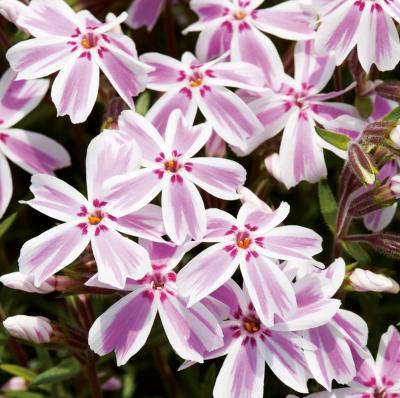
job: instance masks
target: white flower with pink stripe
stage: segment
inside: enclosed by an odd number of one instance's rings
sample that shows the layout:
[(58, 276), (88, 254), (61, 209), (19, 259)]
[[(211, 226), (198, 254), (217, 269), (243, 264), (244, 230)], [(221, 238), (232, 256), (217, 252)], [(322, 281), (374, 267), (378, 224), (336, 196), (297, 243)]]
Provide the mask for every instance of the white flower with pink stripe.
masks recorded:
[(134, 107), (133, 98), (145, 88), (151, 68), (138, 61), (134, 42), (127, 36), (113, 32), (113, 29), (126, 19), (127, 13), (122, 14), (108, 23), (102, 23), (86, 10), (76, 13), (62, 0), (32, 0), (27, 10), (17, 19), (18, 25), (30, 32), (35, 38), (18, 43), (7, 52), (7, 58), (12, 68), (17, 71), (19, 79), (32, 79), (46, 76), (59, 71), (53, 84), (51, 94), (59, 116), (69, 115), (73, 123), (80, 123), (86, 120), (94, 106), (99, 88), (99, 71), (102, 70), (118, 93), (130, 107)]
[(104, 200), (103, 182), (115, 174), (124, 174), (138, 167), (140, 155), (136, 145), (122, 142), (115, 133), (106, 131), (92, 141), (88, 148), (86, 163), (86, 172), (88, 200), (78, 191), (58, 178), (41, 174), (33, 176), (31, 188), (35, 198), (26, 202), (29, 206), (63, 223), (30, 240), (23, 245), (19, 259), (19, 266), (22, 274), (33, 274), (35, 286), (39, 286), (52, 275), (74, 261), (90, 243), (97, 264), (99, 280), (117, 287), (124, 287), (126, 278), (140, 279), (150, 270), (150, 260), (145, 249), (135, 242), (121, 235), (120, 233), (156, 240), (162, 240), (163, 230), (160, 207), (153, 205), (144, 206), (138, 213), (128, 213), (122, 217), (115, 217), (110, 211), (110, 204)]

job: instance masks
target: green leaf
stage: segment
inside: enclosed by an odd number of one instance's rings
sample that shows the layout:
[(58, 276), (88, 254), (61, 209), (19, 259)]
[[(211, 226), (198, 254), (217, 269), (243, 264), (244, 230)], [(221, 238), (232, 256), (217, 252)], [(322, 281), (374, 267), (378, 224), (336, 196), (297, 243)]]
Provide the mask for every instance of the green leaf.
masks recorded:
[(25, 391), (7, 391), (5, 396), (8, 398), (44, 398), (44, 395), (40, 394), (40, 393)]
[(319, 136), (324, 140), (330, 144), (341, 150), (347, 150), (348, 146), (348, 145), (351, 140), (350, 138), (343, 134), (338, 133), (329, 131), (326, 130), (316, 126), (315, 128)]
[(72, 378), (80, 372), (81, 368), (79, 362), (73, 358), (69, 358), (62, 361), (57, 365), (45, 371), (40, 374), (32, 381), (31, 385), (49, 384), (67, 380)]
[(398, 121), (400, 118), (400, 107), (396, 107), (396, 108), (387, 114), (383, 119), (385, 121)]
[(318, 192), (321, 211), (325, 221), (332, 232), (335, 233), (336, 229), (336, 225), (337, 205), (335, 198), (327, 182), (328, 181), (321, 181), (318, 186)]
[(136, 101), (135, 106), (135, 111), (141, 115), (144, 116), (147, 112), (150, 106), (150, 104), (151, 96), (149, 91), (145, 91), (140, 95)]
[(31, 381), (37, 376), (37, 373), (27, 368), (25, 368), (21, 366), (10, 364), (0, 364), (0, 369), (6, 372), (15, 376), (21, 377), (30, 382)]
[(132, 398), (136, 389), (136, 386), (135, 373), (133, 368), (129, 368), (129, 371), (126, 372), (123, 377), (123, 381), (122, 398)]
[(360, 244), (356, 242), (342, 241), (342, 246), (345, 251), (360, 264), (362, 265), (366, 265), (371, 263), (371, 259), (367, 252), (366, 252)]
[(370, 96), (365, 96), (361, 97), (357, 96), (355, 101), (355, 105), (358, 111), (363, 118), (367, 118), (372, 114), (373, 108), (373, 104)]
[(4, 237), (3, 236), (12, 225), (14, 222), (18, 214), (18, 212), (15, 212), (0, 223), (0, 238)]

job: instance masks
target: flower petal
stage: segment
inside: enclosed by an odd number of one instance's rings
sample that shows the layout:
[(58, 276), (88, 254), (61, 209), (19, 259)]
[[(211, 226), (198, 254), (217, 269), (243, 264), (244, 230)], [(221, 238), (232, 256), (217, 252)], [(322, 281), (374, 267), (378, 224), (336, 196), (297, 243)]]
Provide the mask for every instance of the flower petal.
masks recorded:
[(150, 333), (157, 311), (157, 306), (153, 296), (149, 295), (144, 289), (139, 289), (122, 298), (113, 305), (97, 319), (89, 331), (88, 341), (91, 349), (99, 355), (104, 355), (115, 350), (118, 366), (124, 365), (130, 358), (140, 350), (145, 343)]
[(7, 208), (12, 196), (13, 186), (12, 182), (12, 178), (10, 168), (6, 159), (0, 151), (0, 219), (4, 214)]
[(127, 278), (138, 280), (142, 278), (151, 270), (150, 265), (150, 259), (146, 250), (135, 242), (121, 235), (110, 227), (106, 226), (107, 230), (99, 230), (91, 240), (92, 247), (98, 270), (98, 280), (121, 289), (125, 286)]
[(379, 232), (388, 226), (393, 219), (397, 208), (397, 204), (390, 206), (390, 207), (375, 211), (369, 214), (364, 217), (364, 224), (367, 229), (374, 232)]
[(236, 228), (236, 219), (230, 214), (222, 210), (214, 208), (206, 209), (207, 227), (207, 233), (202, 239), (203, 242), (217, 242), (229, 240), (232, 240), (232, 235), (229, 234), (232, 230), (232, 226)]
[(297, 110), (290, 117), (285, 127), (282, 138), (280, 149), (281, 178), (288, 189), (303, 180), (313, 183), (318, 181), (327, 175), (327, 172), (322, 148), (317, 144), (316, 133), (314, 127), (314, 122), (308, 113)]
[(272, 326), (274, 322), (274, 315), (276, 314), (283, 318), (285, 318), (296, 309), (296, 302), (294, 290), (292, 284), (280, 268), (275, 263), (256, 252), (253, 256), (248, 253), (246, 259), (242, 258), (240, 265), (241, 272), (250, 297), (258, 315), (263, 323), (268, 326)]
[(192, 360), (199, 362), (203, 362), (203, 356), (207, 351), (211, 351), (220, 347), (223, 345), (223, 336), (217, 320), (207, 308), (199, 302), (190, 308), (187, 308), (185, 299), (174, 294), (166, 293), (165, 297), (161, 295), (158, 304), (159, 314), (166, 334), (171, 345), (174, 349), (183, 359)]
[(254, 344), (243, 344), (241, 339), (235, 342), (230, 348), (229, 352), (223, 364), (217, 377), (213, 392), (214, 398), (222, 398), (226, 397), (235, 398), (262, 398), (264, 389), (264, 372), (265, 368), (264, 361)]
[(234, 316), (235, 313), (246, 310), (247, 304), (242, 290), (239, 286), (233, 279), (229, 279), (229, 280), (213, 292), (212, 292), (210, 296), (224, 304), (230, 309), (231, 316)]
[(110, 213), (115, 216), (119, 216), (126, 215), (140, 209), (153, 200), (162, 189), (163, 179), (160, 179), (153, 169), (145, 168), (123, 175), (110, 178), (104, 185), (105, 199), (108, 203), (107, 208)]
[(220, 135), (226, 142), (241, 148), (246, 148), (246, 139), (253, 136), (262, 130), (262, 126), (254, 114), (239, 96), (223, 87), (213, 86), (207, 90), (202, 91), (202, 95), (199, 91), (194, 91), (195, 96), (199, 107), (201, 111), (218, 135)]
[(160, 15), (162, 8), (164, 4), (164, 0), (135, 0), (132, 4), (128, 10), (128, 17), (125, 23), (133, 29), (137, 29), (143, 26), (147, 27), (148, 31), (152, 30), (158, 19)]
[(52, 228), (38, 236), (28, 241), (22, 246), (20, 256), (18, 260), (20, 272), (24, 274), (34, 274), (34, 286), (39, 286), (51, 276), (71, 263), (78, 257), (87, 246), (90, 240), (90, 234), (83, 234), (76, 221), (72, 221)]
[(47, 173), (51, 174), (54, 170), (69, 166), (71, 162), (68, 152), (60, 144), (44, 135), (24, 130), (16, 129), (6, 129), (0, 140), (0, 148), (8, 158), (25, 170), (31, 173)]
[(190, 171), (186, 171), (185, 174), (190, 180), (207, 192), (219, 198), (226, 200), (234, 200), (239, 198), (237, 191), (239, 187), (243, 185), (246, 179), (246, 171), (240, 164), (229, 159), (200, 157), (189, 159), (192, 166)]
[(94, 106), (96, 101), (99, 88), (99, 69), (96, 63), (89, 59), (90, 53), (87, 52), (78, 57), (72, 58), (65, 63), (54, 81), (51, 92), (52, 99), (57, 109), (57, 116), (69, 115), (72, 123), (81, 123), (86, 121)]
[(229, 280), (237, 268), (239, 262), (239, 258), (235, 252), (228, 252), (226, 243), (218, 243), (204, 250), (190, 261), (177, 275), (177, 283), (179, 292), (184, 296), (189, 298), (189, 305), (193, 304), (207, 296)]
[(197, 240), (202, 238), (206, 232), (206, 221), (204, 204), (199, 192), (192, 182), (180, 175), (174, 175), (166, 177), (166, 182), (162, 190), (162, 196), (161, 200), (163, 217), (165, 229), (168, 235), (175, 244), (182, 244), (188, 237)]
[(10, 69), (8, 69), (1, 78), (0, 83), (0, 113), (1, 117), (0, 128), (6, 128), (14, 125), (34, 109), (38, 105), (45, 95), (49, 86), (49, 81), (42, 79), (27, 81), (15, 81), (17, 73)]

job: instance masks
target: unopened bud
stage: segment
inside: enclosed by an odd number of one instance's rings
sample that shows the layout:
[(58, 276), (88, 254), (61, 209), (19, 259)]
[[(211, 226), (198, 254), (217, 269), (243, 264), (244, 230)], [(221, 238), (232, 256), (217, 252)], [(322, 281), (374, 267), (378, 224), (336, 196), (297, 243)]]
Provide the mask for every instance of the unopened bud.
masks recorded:
[(117, 391), (121, 389), (122, 387), (122, 383), (120, 379), (116, 377), (111, 377), (107, 380), (101, 385), (101, 389), (104, 391)]
[(398, 81), (385, 81), (385, 82), (377, 86), (376, 89), (377, 94), (381, 96), (382, 97), (395, 101), (400, 102), (400, 82)]
[(348, 156), (348, 161), (351, 168), (355, 176), (365, 185), (369, 185), (373, 184), (376, 180), (376, 176), (379, 172), (377, 168), (374, 163), (370, 157), (358, 143), (353, 143), (349, 145)]
[(0, 282), (4, 285), (9, 288), (23, 291), (31, 293), (47, 294), (53, 292), (55, 289), (55, 278), (51, 277), (45, 281), (37, 288), (34, 284), (34, 277), (31, 275), (26, 275), (19, 272), (15, 272), (7, 274), (0, 277)]
[(8, 332), (11, 336), (37, 344), (41, 344), (50, 342), (51, 337), (53, 330), (49, 319), (39, 316), (38, 317), (22, 315), (18, 315), (9, 317), (2, 323)]
[(20, 27), (19, 26), (17, 22), (18, 17), (28, 9), (28, 7), (20, 1), (16, 0), (0, 0), (0, 15), (1, 15), (6, 19), (14, 24), (18, 27)]
[(364, 292), (370, 291), (375, 292), (385, 292), (395, 294), (399, 292), (400, 288), (398, 283), (393, 279), (380, 274), (377, 274), (368, 270), (357, 268), (351, 274), (349, 278), (350, 284), (355, 291)]
[(396, 126), (395, 128), (391, 130), (390, 135), (390, 139), (395, 147), (398, 149), (400, 149), (400, 126)]
[(400, 258), (400, 235), (396, 234), (382, 233), (373, 233), (375, 234), (363, 235), (351, 235), (344, 238), (348, 241), (352, 241), (355, 242), (368, 244), (372, 248), (377, 251), (391, 257), (398, 259)]
[(238, 189), (238, 194), (240, 195), (240, 199), (242, 203), (251, 203), (259, 208), (264, 211), (268, 212), (272, 212), (272, 210), (269, 206), (250, 190), (243, 186)]
[(206, 144), (205, 149), (206, 155), (212, 157), (224, 157), (226, 154), (226, 145), (223, 139), (221, 138), (213, 131), (211, 136)]
[(24, 378), (16, 376), (17, 377), (13, 377), (3, 384), (0, 388), (3, 391), (24, 391), (28, 389), (28, 386), (26, 381)]
[(371, 144), (380, 145), (384, 144), (386, 140), (390, 137), (391, 139), (391, 133), (393, 129), (396, 125), (396, 123), (392, 121), (379, 121), (367, 125), (364, 130), (362, 136), (362, 140), (366, 143)]
[(390, 184), (390, 189), (393, 194), (398, 200), (400, 197), (400, 175), (396, 175), (396, 176), (391, 177), (389, 184)]

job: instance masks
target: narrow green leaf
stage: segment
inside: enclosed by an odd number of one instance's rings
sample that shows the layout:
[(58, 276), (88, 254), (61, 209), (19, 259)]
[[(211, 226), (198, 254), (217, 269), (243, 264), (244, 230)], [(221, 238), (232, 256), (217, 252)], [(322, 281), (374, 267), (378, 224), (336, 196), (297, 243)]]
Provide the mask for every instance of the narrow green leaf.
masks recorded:
[(134, 368), (129, 368), (129, 371), (126, 372), (123, 377), (123, 381), (122, 398), (132, 398), (136, 389), (136, 385), (135, 374)]
[(363, 265), (367, 265), (371, 263), (371, 259), (369, 255), (365, 250), (359, 243), (355, 242), (342, 241), (342, 246), (345, 251), (360, 264)]
[(363, 118), (367, 118), (372, 114), (373, 108), (373, 104), (370, 96), (365, 96), (361, 97), (357, 96), (355, 101), (355, 105), (358, 111)]
[(400, 118), (400, 107), (396, 107), (396, 108), (387, 114), (383, 119), (385, 121), (398, 121)]
[(2, 238), (10, 227), (11, 227), (14, 222), (15, 221), (18, 214), (19, 213), (15, 212), (0, 223), (0, 238)]
[(81, 370), (80, 364), (74, 358), (70, 358), (62, 361), (57, 365), (45, 371), (40, 374), (32, 381), (31, 385), (49, 384), (67, 380), (70, 379), (80, 372)]
[(338, 133), (325, 130), (316, 126), (315, 128), (319, 136), (325, 141), (339, 149), (343, 150), (347, 150), (348, 146), (348, 145), (351, 140), (350, 138), (343, 134)]
[(38, 375), (33, 371), (27, 368), (22, 367), (17, 365), (9, 364), (0, 364), (0, 369), (6, 372), (15, 376), (21, 377), (30, 382), (31, 381)]
[(40, 393), (25, 391), (7, 391), (5, 396), (8, 398), (44, 398), (44, 395), (40, 394)]
[(318, 192), (321, 212), (323, 216), (325, 221), (332, 232), (335, 233), (336, 229), (336, 225), (337, 205), (335, 198), (327, 182), (328, 181), (321, 181), (318, 186)]
[(138, 98), (135, 103), (135, 111), (141, 115), (144, 116), (147, 112), (150, 106), (150, 104), (151, 96), (149, 91), (144, 91)]

